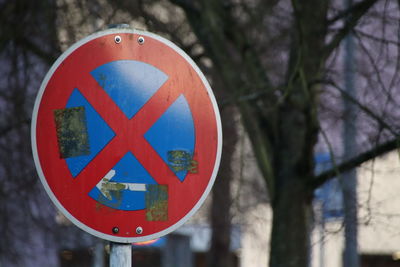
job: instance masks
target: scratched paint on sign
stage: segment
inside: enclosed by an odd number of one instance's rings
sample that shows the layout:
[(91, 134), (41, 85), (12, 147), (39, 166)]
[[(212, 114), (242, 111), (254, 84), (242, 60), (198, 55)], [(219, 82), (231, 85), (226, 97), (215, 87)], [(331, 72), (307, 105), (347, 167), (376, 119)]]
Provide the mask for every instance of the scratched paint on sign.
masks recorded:
[(104, 205), (115, 209), (124, 210), (143, 210), (146, 208), (145, 201), (145, 195), (147, 184), (157, 184), (155, 181), (137, 160), (135, 156), (129, 151), (116, 165), (105, 174), (97, 184), (89, 193), (90, 197)]
[(54, 110), (54, 115), (56, 127), (57, 138), (60, 155), (61, 158), (68, 158), (90, 154), (89, 140), (88, 135), (85, 113), (85, 108), (82, 106), (78, 107), (68, 108)]
[(109, 179), (103, 178), (101, 184), (101, 191), (104, 196), (109, 200), (111, 200), (113, 199), (111, 195), (113, 191), (114, 192), (119, 192), (126, 189), (126, 185), (125, 185), (121, 183), (113, 183), (108, 180)]
[[(110, 190), (109, 193), (110, 194), (108, 198), (108, 196), (100, 195), (97, 200), (100, 204), (104, 205), (113, 209), (117, 209), (121, 204), (123, 200), (123, 197), (122, 190)], [(111, 203), (110, 199), (114, 200)]]
[(146, 221), (168, 221), (168, 185), (161, 185), (153, 184), (147, 186), (147, 190), (145, 195), (146, 205)]

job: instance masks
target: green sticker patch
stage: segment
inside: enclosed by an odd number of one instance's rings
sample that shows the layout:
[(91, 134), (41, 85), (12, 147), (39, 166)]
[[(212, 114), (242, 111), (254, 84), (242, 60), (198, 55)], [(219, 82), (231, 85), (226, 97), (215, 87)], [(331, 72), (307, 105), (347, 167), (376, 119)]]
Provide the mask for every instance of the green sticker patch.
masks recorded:
[(168, 187), (169, 186), (165, 185), (150, 184), (145, 186), (147, 190), (145, 195), (146, 207), (146, 221), (168, 221)]
[(168, 151), (168, 165), (174, 173), (181, 171), (187, 171), (191, 173), (197, 173), (198, 171), (198, 163), (195, 159), (194, 161), (191, 153), (188, 152), (183, 150), (174, 150), (172, 151)]
[(77, 107), (61, 109), (54, 110), (54, 114), (56, 126), (58, 144), (61, 158), (67, 158), (79, 156), (86, 155), (90, 154), (89, 141), (85, 113), (85, 109), (82, 105), (82, 107)]

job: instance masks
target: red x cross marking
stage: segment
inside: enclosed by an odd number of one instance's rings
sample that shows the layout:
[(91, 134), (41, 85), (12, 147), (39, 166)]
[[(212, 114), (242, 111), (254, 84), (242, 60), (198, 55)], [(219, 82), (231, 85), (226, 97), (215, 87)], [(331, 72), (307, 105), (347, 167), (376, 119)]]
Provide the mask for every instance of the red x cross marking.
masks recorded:
[(170, 179), (174, 175), (167, 165), (147, 141), (144, 137), (144, 135), (158, 119), (169, 107), (184, 91), (180, 88), (173, 88), (177, 77), (172, 77), (165, 82), (162, 86), (138, 112), (134, 117), (129, 120), (121, 110), (95, 80), (88, 75), (81, 78), (79, 83), (80, 85), (79, 90), (86, 98), (100, 115), (113, 130), (116, 135), (110, 142), (83, 170), (74, 180), (78, 183), (82, 184), (83, 190), (89, 192), (100, 180), (115, 164), (110, 162), (107, 164), (100, 164), (108, 159), (113, 157), (119, 160), (130, 150), (142, 165), (159, 184), (168, 184), (170, 185), (179, 183), (179, 179)]
[[(221, 146), (220, 126), (215, 104), (209, 99), (211, 94), (199, 72), (182, 54), (167, 44), (150, 36), (145, 36), (145, 43), (141, 45), (137, 42), (138, 35), (131, 33), (118, 33), (123, 40), (119, 43), (115, 43), (115, 33), (100, 36), (85, 42), (61, 59), (55, 65), (42, 86), (37, 110), (33, 117), (34, 145), (34, 155), (41, 179), (54, 203), (78, 226), (100, 237), (119, 242), (145, 240), (136, 238), (147, 236), (154, 238), (166, 229), (172, 229), (184, 221), (192, 211), (197, 209), (211, 188), (218, 164)], [(158, 184), (168, 185), (168, 220), (155, 222), (145, 220), (145, 210), (129, 211), (107, 208), (91, 198), (88, 194), (96, 185), (121, 159), (127, 152), (131, 152)], [(57, 142), (56, 128), (53, 114), (54, 110), (65, 108), (71, 93), (76, 87), (96, 111), (116, 134), (109, 142), (75, 178), (73, 178), (64, 159), (60, 158)], [(169, 78), (132, 118), (128, 119), (119, 107), (89, 73), (103, 64), (119, 60), (135, 60), (149, 64), (165, 73)], [(182, 94), (185, 98), (192, 114), (195, 136), (194, 158), (198, 163), (198, 173), (188, 173), (184, 181), (180, 181), (145, 138), (145, 134), (164, 113)], [(138, 225), (145, 231), (138, 236), (135, 230)], [(120, 230), (114, 234), (111, 229), (118, 226)], [(180, 127), (178, 122), (170, 127)], [(112, 239), (118, 237), (127, 239)]]

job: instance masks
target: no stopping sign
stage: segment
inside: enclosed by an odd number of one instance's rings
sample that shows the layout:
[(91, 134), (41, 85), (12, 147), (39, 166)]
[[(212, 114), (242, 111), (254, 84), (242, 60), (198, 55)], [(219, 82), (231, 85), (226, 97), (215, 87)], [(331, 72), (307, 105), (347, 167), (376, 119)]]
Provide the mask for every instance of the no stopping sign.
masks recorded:
[(211, 88), (197, 66), (182, 50), (162, 37), (146, 32), (124, 29), (113, 29), (93, 34), (76, 43), (60, 56), (45, 77), (35, 102), (31, 128), (33, 153), (36, 167), (42, 183), (51, 199), (64, 215), (80, 228), (103, 239), (124, 243), (150, 240), (169, 233), (181, 225), (200, 207), (211, 189), (219, 167), (222, 137), (219, 113)]

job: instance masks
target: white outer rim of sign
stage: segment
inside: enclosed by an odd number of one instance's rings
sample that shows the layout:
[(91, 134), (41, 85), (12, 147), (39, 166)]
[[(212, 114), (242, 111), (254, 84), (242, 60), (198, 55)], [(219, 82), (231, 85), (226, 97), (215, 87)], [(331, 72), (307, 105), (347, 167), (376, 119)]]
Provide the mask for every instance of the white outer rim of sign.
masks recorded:
[[(41, 85), (35, 101), (32, 117), (31, 130), (31, 142), (34, 161), (40, 179), (47, 193), (52, 201), (61, 212), (65, 216), (78, 227), (91, 234), (100, 238), (115, 242), (126, 243), (140, 242), (152, 240), (163, 236), (175, 230), (184, 224), (201, 206), (210, 192), (216, 178), (220, 164), (222, 149), (222, 129), (220, 115), (216, 100), (209, 84), (203, 73), (191, 58), (180, 48), (170, 41), (162, 37), (152, 33), (133, 29), (110, 29), (94, 33), (84, 38), (74, 44), (65, 51), (56, 61), (52, 66), (46, 75)], [(44, 175), (40, 163), (38, 155), (36, 139), (36, 129), (38, 110), (46, 87), (50, 79), (61, 63), (73, 52), (86, 43), (100, 37), (111, 34), (116, 34), (118, 33), (128, 33), (137, 34), (153, 38), (165, 44), (181, 55), (191, 66), (199, 76), (207, 90), (211, 102), (215, 113), (215, 117), (217, 126), (218, 136), (217, 152), (214, 167), (211, 178), (206, 188), (201, 197), (194, 207), (183, 217), (176, 223), (165, 229), (154, 234), (137, 237), (120, 237), (100, 232), (89, 227), (81, 222), (66, 210), (56, 197), (50, 188)]]

